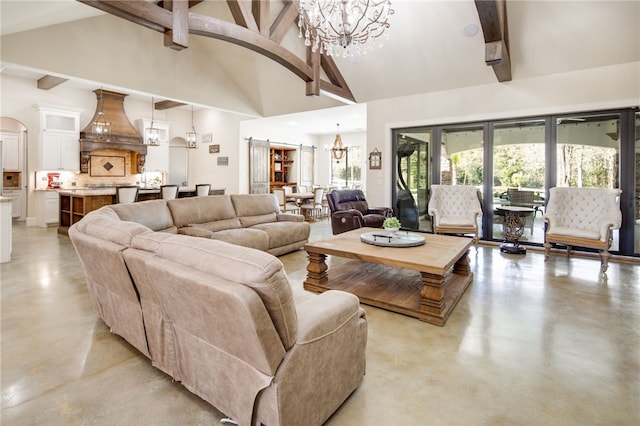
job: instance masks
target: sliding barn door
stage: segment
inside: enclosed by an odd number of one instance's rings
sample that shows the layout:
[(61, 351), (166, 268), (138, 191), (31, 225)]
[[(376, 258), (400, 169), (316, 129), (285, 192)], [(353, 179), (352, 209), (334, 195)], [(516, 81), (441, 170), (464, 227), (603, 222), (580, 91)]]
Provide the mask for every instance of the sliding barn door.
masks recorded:
[(251, 139), (249, 142), (249, 153), (250, 157), (249, 162), (250, 170), (249, 177), (250, 181), (249, 188), (251, 194), (270, 193), (269, 182), (269, 142), (265, 141), (257, 141)]
[(300, 146), (300, 185), (304, 186), (310, 189), (314, 184), (314, 147), (306, 146)]

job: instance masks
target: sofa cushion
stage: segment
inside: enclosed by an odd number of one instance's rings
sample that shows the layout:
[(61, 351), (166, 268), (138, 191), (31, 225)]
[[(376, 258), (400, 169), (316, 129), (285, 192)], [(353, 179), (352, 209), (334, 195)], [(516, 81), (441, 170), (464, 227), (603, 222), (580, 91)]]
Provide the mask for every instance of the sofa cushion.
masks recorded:
[(310, 229), (309, 223), (305, 222), (278, 222), (258, 224), (249, 229), (250, 230), (258, 229), (265, 232), (268, 236), (268, 249), (285, 246), (299, 242), (308, 240)]
[(149, 228), (139, 223), (121, 220), (111, 212), (100, 209), (89, 213), (81, 220), (74, 225), (79, 232), (124, 246), (129, 247), (134, 236), (143, 233), (148, 233), (152, 231)]
[(173, 218), (173, 224), (178, 228), (189, 226), (191, 224), (199, 224), (228, 219), (234, 219), (236, 215), (229, 195), (213, 195), (215, 196), (197, 197), (193, 197), (169, 200), (167, 204)]
[(191, 227), (196, 227), (205, 229), (212, 232), (215, 232), (228, 229), (234, 229), (242, 227), (240, 219), (236, 218), (226, 219), (208, 222), (202, 223), (193, 223), (188, 225)]
[[(132, 247), (153, 252), (157, 255), (196, 269), (251, 288), (260, 296), (273, 322), (286, 350), (292, 347), (296, 340), (298, 330), (297, 319), (293, 295), (283, 265), (278, 258), (262, 251), (247, 248), (221, 241), (177, 235), (156, 233), (148, 233), (133, 238)], [(230, 230), (221, 232), (245, 232), (251, 230)]]
[(241, 217), (257, 216), (271, 214), (280, 212), (277, 199), (274, 194), (232, 194), (230, 196), (235, 210), (236, 216)]
[(238, 218), (243, 227), (249, 227), (260, 224), (265, 223), (272, 223), (277, 221), (276, 212), (272, 213), (253, 216), (245, 216)]
[(135, 222), (139, 223), (154, 231), (161, 231), (176, 232), (174, 225), (172, 216), (165, 200), (152, 200), (134, 203), (129, 203), (115, 204), (108, 207), (117, 213), (121, 220)]
[(216, 232), (211, 235), (211, 239), (222, 241), (242, 246), (264, 251), (268, 250), (270, 248), (269, 241), (269, 235), (265, 232), (259, 229), (242, 228), (238, 229), (223, 230)]

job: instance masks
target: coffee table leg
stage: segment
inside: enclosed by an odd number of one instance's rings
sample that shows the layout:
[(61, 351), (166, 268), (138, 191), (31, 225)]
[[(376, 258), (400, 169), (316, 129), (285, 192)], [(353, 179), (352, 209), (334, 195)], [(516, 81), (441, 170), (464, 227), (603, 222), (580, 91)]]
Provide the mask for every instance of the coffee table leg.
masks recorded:
[(427, 312), (439, 316), (442, 312), (444, 307), (445, 285), (444, 287), (445, 280), (444, 276), (422, 272), (421, 275), (421, 279), (423, 286), (420, 293), (421, 297), (420, 304), (420, 311)]
[(326, 255), (317, 253), (308, 253), (307, 277), (304, 283), (304, 288), (308, 290), (321, 292), (326, 290), (325, 286), (328, 279), (327, 271), (328, 267), (325, 261), (326, 259)]
[(470, 265), (469, 250), (467, 250), (464, 255), (459, 258), (454, 265), (453, 269), (453, 273), (461, 275), (469, 275), (471, 270)]

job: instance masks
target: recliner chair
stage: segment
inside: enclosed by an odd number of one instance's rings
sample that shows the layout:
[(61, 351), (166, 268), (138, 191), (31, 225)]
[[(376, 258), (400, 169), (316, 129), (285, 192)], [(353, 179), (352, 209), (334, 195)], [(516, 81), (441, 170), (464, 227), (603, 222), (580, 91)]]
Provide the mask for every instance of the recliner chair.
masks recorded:
[(382, 228), (385, 217), (393, 214), (393, 209), (386, 207), (369, 208), (363, 191), (358, 189), (344, 189), (342, 190), (333, 190), (327, 194), (327, 200), (331, 214), (331, 219), (332, 231), (334, 235), (363, 227), (367, 227)]

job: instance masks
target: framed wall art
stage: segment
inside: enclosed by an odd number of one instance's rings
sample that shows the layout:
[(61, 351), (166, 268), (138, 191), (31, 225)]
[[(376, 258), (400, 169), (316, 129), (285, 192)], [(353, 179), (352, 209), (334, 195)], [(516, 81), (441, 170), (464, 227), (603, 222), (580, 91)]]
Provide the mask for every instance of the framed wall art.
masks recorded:
[(373, 148), (375, 149), (369, 154), (369, 166), (370, 170), (381, 169), (381, 153), (377, 148)]

